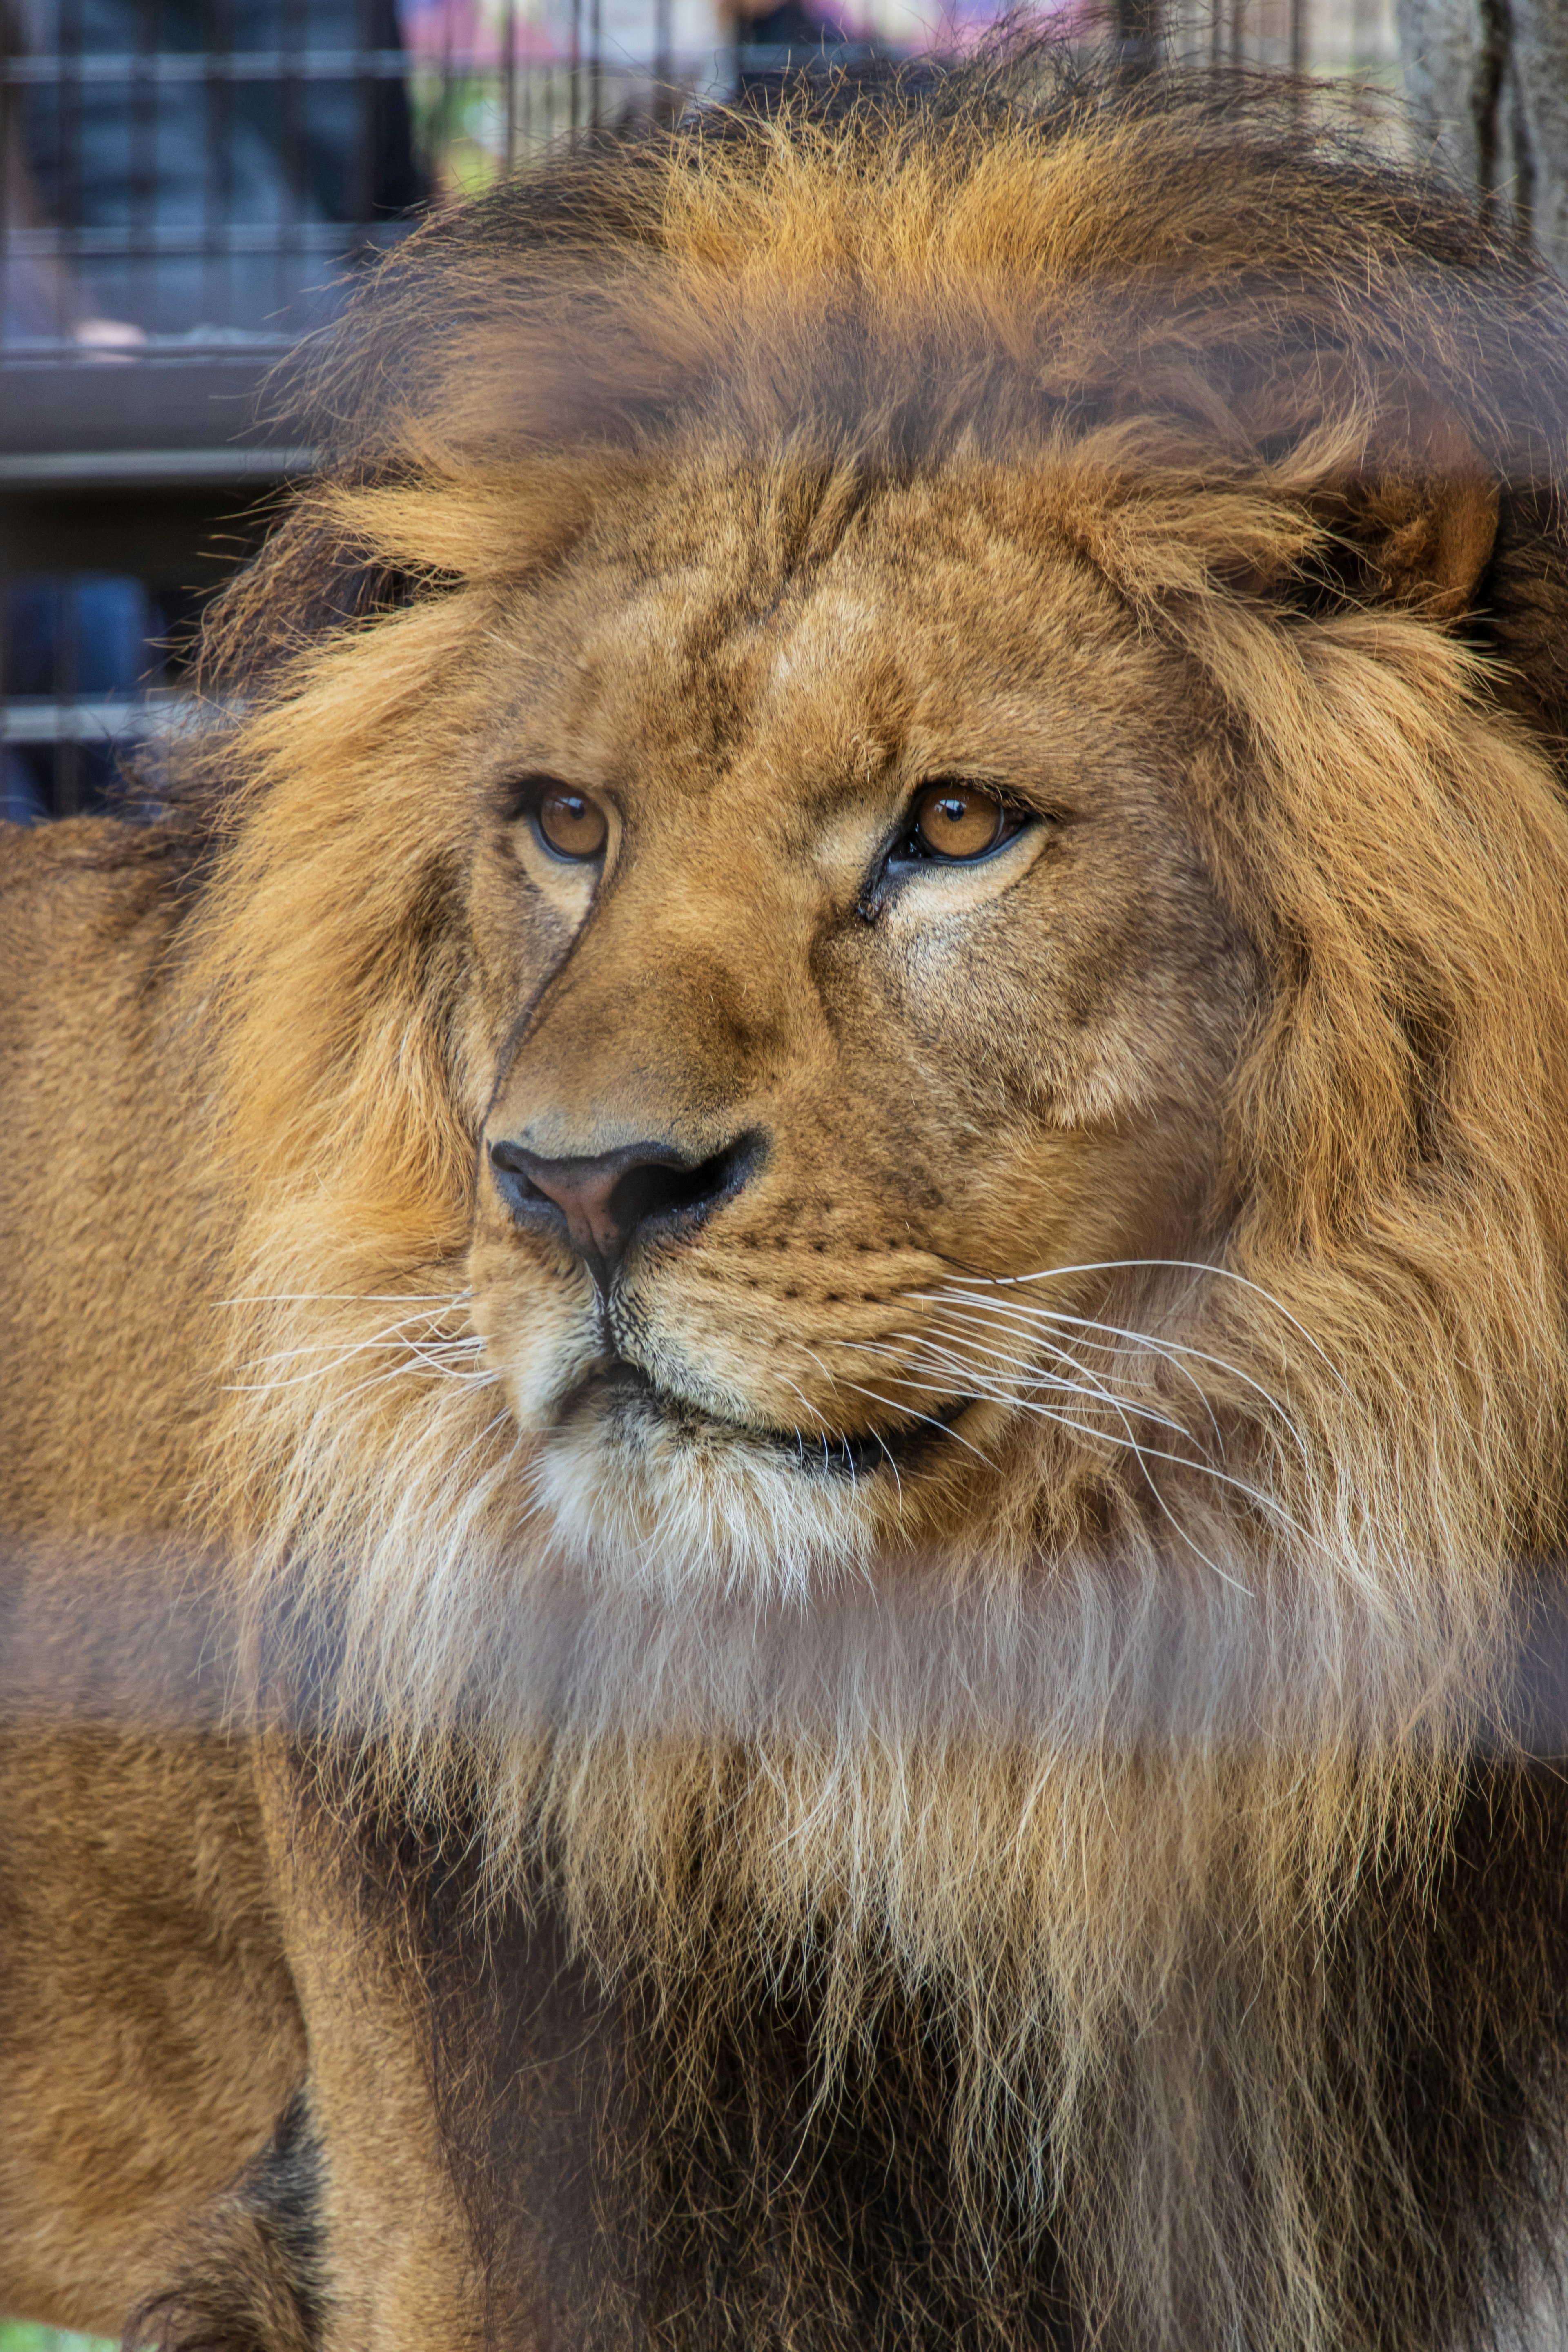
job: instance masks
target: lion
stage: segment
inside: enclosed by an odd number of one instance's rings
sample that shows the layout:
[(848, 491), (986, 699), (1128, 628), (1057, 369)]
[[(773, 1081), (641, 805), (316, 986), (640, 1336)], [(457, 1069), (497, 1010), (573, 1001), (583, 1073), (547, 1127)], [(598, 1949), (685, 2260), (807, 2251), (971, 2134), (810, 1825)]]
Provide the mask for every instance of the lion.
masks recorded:
[(1552, 1677), (1568, 1429), (1567, 297), (1439, 184), (1355, 146), (1305, 86), (1087, 69), (1016, 47), (926, 87), (810, 85), (764, 111), (560, 159), (423, 226), (313, 356), (322, 461), (206, 625), (200, 724), (174, 740), (125, 812), (6, 838), (5, 1685), (0, 2305), (174, 2352), (390, 2352), (441, 2345), (1427, 2352), (1552, 2336), (1563, 2196), (1566, 1832)]

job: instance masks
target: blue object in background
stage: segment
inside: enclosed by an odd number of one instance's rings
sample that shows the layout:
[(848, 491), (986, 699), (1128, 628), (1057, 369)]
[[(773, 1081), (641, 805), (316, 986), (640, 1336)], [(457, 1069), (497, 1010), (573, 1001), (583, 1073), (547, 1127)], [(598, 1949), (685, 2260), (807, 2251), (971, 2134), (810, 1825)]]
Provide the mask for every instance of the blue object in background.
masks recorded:
[(8, 696), (54, 698), (122, 697), (134, 693), (157, 658), (152, 646), (161, 624), (143, 583), (133, 576), (86, 572), (63, 575), (26, 574), (14, 578), (7, 586), (4, 675)]
[[(71, 707), (91, 701), (126, 702), (142, 691), (160, 672), (163, 616), (142, 581), (132, 576), (88, 572), (22, 575), (10, 581), (5, 590), (0, 665), (7, 711), (25, 720), (27, 704)], [(0, 772), (0, 815), (27, 824), (56, 814), (102, 809), (113, 797), (119, 754), (109, 727), (70, 739), (5, 744)]]

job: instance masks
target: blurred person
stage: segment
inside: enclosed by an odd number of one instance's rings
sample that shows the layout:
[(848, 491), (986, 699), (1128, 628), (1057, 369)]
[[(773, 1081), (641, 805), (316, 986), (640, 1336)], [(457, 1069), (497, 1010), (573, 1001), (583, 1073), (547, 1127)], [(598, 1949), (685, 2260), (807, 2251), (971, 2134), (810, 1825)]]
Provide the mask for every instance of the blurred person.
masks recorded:
[[(353, 58), (403, 47), (394, 0), (163, 0), (151, 11), (141, 0), (13, 0), (9, 42), (27, 55), (59, 58), (59, 72), (20, 90), (7, 140), (7, 170), (19, 188), (12, 220), (106, 235), (112, 247), (40, 275), (36, 262), (7, 322), (7, 341), (36, 331), (94, 348), (132, 347), (145, 336), (200, 342), (298, 331), (337, 308), (342, 288), (325, 285), (336, 257), (319, 232), (341, 224), (345, 258), (355, 231), (402, 215), (423, 195), (403, 79), (355, 74)], [(278, 74), (237, 80), (221, 68), (227, 56), (278, 56)], [(159, 58), (213, 56), (216, 68), (173, 79), (156, 70)], [(345, 58), (347, 70), (314, 76), (309, 61), (329, 52)], [(94, 60), (123, 60), (125, 71), (94, 71)]]
[[(403, 48), (395, 0), (10, 0), (0, 15), (0, 49), (59, 63), (53, 76), (0, 90), (5, 241), (0, 338), (9, 357), (37, 360), (67, 355), (122, 365), (152, 343), (191, 347), (289, 340), (341, 306), (347, 284), (342, 263), (365, 249), (364, 232), (405, 214), (424, 196), (403, 78), (355, 72), (356, 57)], [(132, 577), (89, 572), (15, 579), (0, 610), (0, 676), (7, 697), (131, 700), (155, 667), (163, 620), (143, 583)], [(94, 805), (112, 782), (116, 751), (107, 735), (93, 740), (6, 745), (0, 772), (4, 814), (30, 823), (66, 805)], [(196, 68), (187, 79), (160, 76), (159, 58), (270, 55), (281, 69), (250, 80)], [(343, 68), (318, 76), (297, 69), (331, 51)], [(78, 231), (108, 249), (73, 251)]]

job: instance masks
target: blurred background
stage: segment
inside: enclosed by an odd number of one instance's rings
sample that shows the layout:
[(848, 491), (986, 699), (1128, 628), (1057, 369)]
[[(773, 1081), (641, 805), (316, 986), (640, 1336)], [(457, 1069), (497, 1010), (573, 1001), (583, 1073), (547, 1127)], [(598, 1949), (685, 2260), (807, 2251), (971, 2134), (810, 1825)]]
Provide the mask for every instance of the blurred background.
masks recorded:
[[(0, 806), (25, 823), (101, 807), (126, 745), (179, 720), (182, 645), (205, 595), (256, 538), (280, 488), (311, 463), (286, 424), (256, 427), (257, 394), (268, 370), (301, 333), (331, 316), (371, 258), (404, 234), (422, 208), (449, 203), (559, 142), (591, 142), (596, 130), (756, 95), (785, 72), (872, 58), (961, 54), (1000, 14), (994, 0), (0, 0)], [(1340, 78), (1364, 110), (1398, 86), (1393, 0), (1226, 0), (1218, 16), (1189, 0), (1060, 0), (1036, 12), (1068, 37), (1119, 41), (1131, 52), (1300, 66)]]

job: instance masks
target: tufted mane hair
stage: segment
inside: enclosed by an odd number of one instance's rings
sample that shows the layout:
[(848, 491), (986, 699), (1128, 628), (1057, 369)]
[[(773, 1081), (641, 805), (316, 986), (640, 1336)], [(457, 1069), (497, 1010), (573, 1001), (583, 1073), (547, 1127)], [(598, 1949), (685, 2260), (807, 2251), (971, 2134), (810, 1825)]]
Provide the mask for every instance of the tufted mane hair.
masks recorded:
[[(718, 115), (667, 138), (604, 143), (436, 219), (390, 257), (344, 322), (309, 345), (286, 377), (329, 458), (324, 479), (216, 614), (207, 643), (213, 676), (230, 678), (413, 583), (526, 569), (578, 530), (605, 469), (668, 465), (678, 450), (718, 465), (768, 450), (898, 478), (961, 451), (1016, 458), (1047, 442), (1076, 445), (1109, 473), (1231, 491), (1206, 556), (1234, 575), (1254, 560), (1320, 579), (1321, 526), (1343, 521), (1321, 491), (1334, 435), (1361, 459), (1369, 424), (1414, 382), (1449, 400), (1503, 488), (1502, 528), (1477, 629), (1562, 716), (1560, 480), (1565, 382), (1556, 286), (1484, 228), (1460, 195), (1388, 160), (1328, 115), (1322, 93), (1261, 76), (1164, 73), (1124, 82), (1014, 43), (962, 74), (861, 94), (830, 85), (767, 121)], [(1248, 514), (1247, 492), (1296, 505), (1297, 538)], [(514, 466), (530, 510), (488, 494)], [(467, 481), (485, 512), (464, 509)]]
[[(811, 99), (558, 163), (423, 227), (310, 360), (325, 464), (212, 618), (203, 665), (217, 717), (179, 790), (211, 860), (191, 922), (187, 986), (215, 1041), (215, 1185), (234, 1202), (222, 1412), (202, 1508), (245, 1560), (261, 1703), (300, 1708), (363, 1751), (356, 1801), (422, 1807), (482, 1854), (485, 1901), (554, 1904), (605, 1978), (731, 2026), (762, 1994), (810, 1984), (812, 2079), (829, 2105), (898, 2001), (941, 2020), (957, 2210), (983, 2272), (1021, 2213), (1058, 2231), (1076, 2300), (1114, 2344), (1238, 2345), (1273, 2352), (1447, 2342), (1537, 2289), (1558, 2216), (1560, 1801), (1518, 1751), (1519, 1632), (1561, 1541), (1568, 1384), (1568, 847), (1559, 747), (1568, 711), (1568, 299), (1437, 184), (1355, 143), (1313, 89), (1233, 78), (1098, 75), (1016, 47), (935, 87)], [(780, 1577), (761, 1605), (679, 1577), (624, 1591), (558, 1554), (495, 1389), (459, 1381), (479, 1086), (465, 1021), (464, 815), (430, 785), (432, 746), (466, 740), (468, 647), (491, 600), (616, 531), (650, 478), (732, 480), (738, 530), (764, 509), (789, 567), (814, 564), (880, 485), (984, 467), (1184, 665), (1205, 856), (1263, 974), (1202, 1265), (1128, 1275), (1124, 1388), (1184, 1423), (1195, 1456), (1151, 1486), (1124, 1423), (1038, 1432), (1026, 1478), (975, 1497), (960, 1540)], [(1476, 583), (1449, 584), (1466, 533), (1497, 521)], [(787, 1556), (791, 1528), (769, 1523), (754, 1560)], [(673, 2103), (715, 2095), (694, 2057)]]

